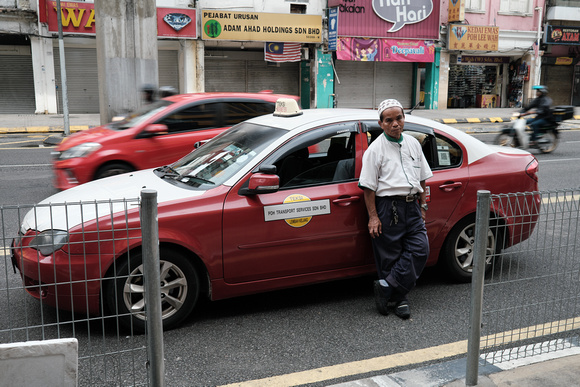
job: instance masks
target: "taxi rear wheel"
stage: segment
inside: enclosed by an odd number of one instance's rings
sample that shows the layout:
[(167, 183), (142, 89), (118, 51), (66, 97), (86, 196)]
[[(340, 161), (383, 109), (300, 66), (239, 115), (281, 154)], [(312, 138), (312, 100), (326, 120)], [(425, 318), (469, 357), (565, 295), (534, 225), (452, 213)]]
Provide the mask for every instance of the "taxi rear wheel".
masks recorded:
[[(473, 268), (475, 235), (475, 217), (470, 216), (463, 219), (455, 225), (447, 237), (441, 252), (440, 260), (446, 269), (447, 273), (451, 279), (457, 282), (471, 282)], [(488, 273), (492, 268), (493, 259), (501, 252), (503, 245), (501, 239), (501, 228), (498, 228), (496, 220), (491, 220), (487, 235), (486, 246), (485, 273)]]
[[(181, 254), (169, 249), (160, 249), (160, 280), (159, 289), (161, 293), (161, 308), (163, 329), (168, 330), (174, 328), (190, 315), (198, 300), (200, 289), (199, 276), (193, 264)], [(140, 252), (135, 252), (116, 263), (116, 274), (113, 280), (106, 283), (104, 287), (105, 304), (109, 315), (116, 315), (120, 324), (126, 328), (138, 332), (144, 332), (146, 324), (145, 305), (145, 293), (142, 257)]]
[(100, 167), (95, 175), (95, 179), (99, 179), (111, 176), (117, 175), (134, 171), (134, 168), (127, 164), (123, 163), (110, 163), (112, 164), (107, 164)]

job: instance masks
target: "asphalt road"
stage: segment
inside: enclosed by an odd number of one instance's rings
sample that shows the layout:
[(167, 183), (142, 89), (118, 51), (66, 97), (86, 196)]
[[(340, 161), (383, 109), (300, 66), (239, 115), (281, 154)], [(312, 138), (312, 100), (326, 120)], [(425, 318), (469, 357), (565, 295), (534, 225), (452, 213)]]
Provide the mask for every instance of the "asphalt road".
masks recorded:
[[(215, 302), (203, 302), (181, 328), (165, 332), (166, 384), (178, 386), (195, 385), (222, 385), (316, 369), (461, 341), (467, 339), (470, 285), (449, 283), (437, 269), (426, 269), (411, 296), (413, 318), (404, 322), (393, 316), (382, 317), (375, 310), (372, 289), (372, 276)], [(25, 204), (35, 203), (56, 192), (51, 185), (50, 148), (39, 148), (43, 137), (21, 136), (0, 137), (0, 205)], [(555, 154), (536, 154), (540, 164), (540, 190), (580, 188), (580, 131), (564, 131)], [(74, 333), (82, 347), (94, 342), (94, 332), (90, 335), (86, 324), (64, 324), (60, 329), (64, 338)], [(51, 321), (68, 321), (66, 314), (58, 316), (51, 308), (43, 308), (44, 318)], [(29, 313), (36, 313), (28, 295), (14, 294), (10, 303), (29, 303)], [(19, 221), (12, 215), (2, 218), (2, 227), (13, 231)], [(119, 336), (102, 333), (98, 339), (103, 343), (119, 342)], [(346, 379), (329, 377), (325, 382), (310, 383), (314, 386), (336, 383)], [(7, 318), (19, 318), (8, 313), (0, 313), (0, 326), (5, 326)], [(485, 142), (493, 142), (493, 134), (475, 135)], [(367, 377), (378, 372), (362, 370), (355, 379)], [(10, 282), (18, 280), (16, 275), (7, 270)], [(99, 324), (90, 327), (98, 332)], [(7, 307), (0, 303), (0, 309)]]

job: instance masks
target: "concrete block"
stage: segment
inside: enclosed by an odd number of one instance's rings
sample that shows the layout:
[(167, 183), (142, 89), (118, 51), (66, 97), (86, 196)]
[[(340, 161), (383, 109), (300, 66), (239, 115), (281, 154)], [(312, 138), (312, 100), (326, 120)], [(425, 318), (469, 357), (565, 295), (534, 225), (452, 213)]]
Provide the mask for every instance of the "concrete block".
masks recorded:
[(0, 387), (76, 387), (78, 379), (78, 339), (71, 338), (69, 339), (61, 339), (4, 344), (0, 344)]

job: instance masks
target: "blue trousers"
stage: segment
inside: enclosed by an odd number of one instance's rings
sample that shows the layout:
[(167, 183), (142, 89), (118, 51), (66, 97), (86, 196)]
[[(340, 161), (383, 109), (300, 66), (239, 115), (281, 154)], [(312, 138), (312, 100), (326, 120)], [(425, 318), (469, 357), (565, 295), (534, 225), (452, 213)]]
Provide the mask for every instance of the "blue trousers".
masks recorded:
[(540, 128), (549, 124), (550, 122), (547, 120), (543, 118), (538, 119), (534, 117), (535, 118), (530, 118), (526, 119), (527, 125), (529, 125), (532, 129), (532, 133), (530, 137), (530, 141), (536, 141), (539, 133), (540, 133)]
[(403, 300), (415, 285), (417, 280), (424, 268), (429, 254), (429, 246), (426, 228), (421, 216), (421, 210), (418, 201), (407, 202), (387, 197), (376, 197), (376, 204), (377, 212), (382, 225), (382, 235), (372, 239), (373, 248), (378, 275), (380, 280), (386, 280), (390, 286), (394, 288), (395, 294), (393, 301)]

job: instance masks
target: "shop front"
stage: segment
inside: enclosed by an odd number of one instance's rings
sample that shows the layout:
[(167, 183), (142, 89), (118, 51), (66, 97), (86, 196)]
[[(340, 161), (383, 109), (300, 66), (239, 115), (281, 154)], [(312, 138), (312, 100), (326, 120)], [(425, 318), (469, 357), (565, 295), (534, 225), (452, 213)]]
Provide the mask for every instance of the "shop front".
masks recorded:
[[(64, 45), (69, 112), (78, 114), (91, 113), (99, 113), (99, 87), (95, 33), (95, 18), (94, 3), (74, 2), (61, 2), (63, 21)], [(191, 9), (157, 8), (158, 20), (157, 24), (158, 32), (158, 79), (159, 86), (170, 86), (180, 91), (180, 53), (185, 39), (196, 39), (196, 11)], [(57, 40), (52, 40), (52, 44), (44, 45), (44, 51), (39, 54), (37, 62), (32, 65), (42, 69), (41, 75), (51, 79), (56, 90), (55, 96), (58, 114), (63, 112), (62, 101), (62, 86), (59, 48)], [(51, 0), (40, 1), (39, 21), (46, 24), (48, 33), (55, 35), (58, 33), (58, 26), (56, 8), (56, 1)], [(52, 61), (53, 75), (46, 73), (43, 63), (48, 60)], [(179, 25), (174, 23), (174, 19), (179, 19)], [(154, 84), (157, 80), (150, 80)]]
[(219, 91), (258, 92), (267, 90), (275, 93), (297, 95), (301, 96), (303, 106), (308, 107), (311, 97), (309, 87), (302, 87), (301, 78), (309, 79), (311, 75), (305, 72), (303, 62), (310, 62), (310, 51), (314, 52), (317, 45), (322, 44), (322, 15), (284, 14), (222, 10), (201, 10), (202, 37), (205, 48), (204, 68), (205, 92)]
[(388, 2), (369, 0), (329, 0), (329, 7), (338, 7), (337, 43), (335, 57), (336, 80), (335, 84), (336, 106), (341, 107), (368, 108), (376, 108), (381, 101), (387, 98), (394, 98), (399, 100), (405, 108), (411, 108), (419, 104), (429, 108), (437, 108), (437, 89), (435, 79), (438, 79), (438, 66), (435, 65), (438, 49), (434, 42), (439, 39), (440, 4), (429, 0), (408, 2)]
[(523, 82), (528, 76), (528, 66), (524, 63), (513, 61), (511, 57), (501, 56), (456, 55), (451, 57), (451, 63), (449, 69), (448, 98), (447, 108), (496, 108), (506, 104), (511, 107), (521, 103)]
[(549, 88), (551, 97), (555, 105), (576, 105), (580, 104), (580, 82), (578, 64), (580, 60), (580, 26), (557, 26), (549, 24), (545, 26), (544, 43), (547, 50), (542, 59), (542, 73), (541, 82)]

